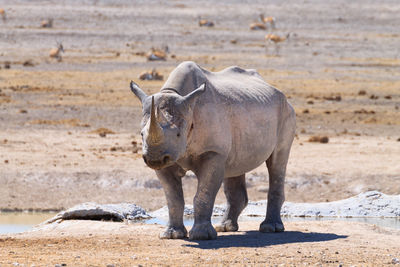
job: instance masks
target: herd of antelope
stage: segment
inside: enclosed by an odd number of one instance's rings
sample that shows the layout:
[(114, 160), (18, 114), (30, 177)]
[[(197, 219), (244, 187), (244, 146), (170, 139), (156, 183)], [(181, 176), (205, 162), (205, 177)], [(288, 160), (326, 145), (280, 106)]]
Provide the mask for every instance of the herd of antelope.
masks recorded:
[[(251, 30), (268, 30), (272, 31), (276, 29), (276, 21), (275, 17), (270, 16), (266, 17), (262, 14), (259, 15), (259, 20), (250, 24), (249, 26)], [(166, 60), (167, 55), (168, 51), (167, 45), (163, 50), (159, 49), (152, 48), (146, 55), (149, 61), (160, 60)], [(289, 38), (289, 33), (286, 37), (282, 37), (276, 34), (270, 33), (265, 35), (265, 41), (268, 43), (274, 43), (277, 52), (279, 48), (278, 44), (285, 41)], [(53, 48), (49, 51), (49, 57), (57, 60), (58, 61), (62, 61), (61, 53), (64, 53), (64, 49), (62, 43), (57, 42), (57, 46)], [(203, 18), (202, 19), (199, 15), (198, 19), (198, 23), (200, 27), (214, 27), (214, 22)], [(47, 18), (49, 19), (42, 20), (40, 24), (41, 28), (53, 28), (53, 18)], [(154, 69), (153, 71), (142, 75), (146, 79), (160, 79), (161, 76), (155, 75)], [(0, 8), (0, 16), (5, 24), (7, 20), (6, 12), (4, 8)]]
[[(259, 20), (250, 24), (249, 26), (250, 30), (267, 30), (274, 31), (276, 28), (276, 18), (271, 16), (265, 17), (263, 13), (259, 15)], [(288, 34), (284, 37), (271, 33), (269, 33), (265, 35), (265, 41), (268, 43), (272, 43), (275, 45), (276, 53), (280, 52), (279, 51), (279, 47), (278, 44), (285, 41), (289, 38), (289, 34)], [(214, 26), (214, 22), (205, 19), (201, 19), (199, 16), (199, 26), (203, 27), (212, 27)]]

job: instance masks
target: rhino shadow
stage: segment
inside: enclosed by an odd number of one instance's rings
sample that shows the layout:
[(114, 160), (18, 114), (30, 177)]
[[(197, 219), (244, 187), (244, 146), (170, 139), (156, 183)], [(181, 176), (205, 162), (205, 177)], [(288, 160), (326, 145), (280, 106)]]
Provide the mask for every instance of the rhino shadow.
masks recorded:
[(280, 233), (261, 233), (258, 231), (248, 231), (241, 235), (222, 235), (218, 236), (217, 240), (207, 240), (203, 241), (199, 240), (190, 241), (198, 244), (187, 244), (186, 247), (190, 247), (204, 249), (213, 249), (235, 247), (264, 247), (276, 245), (295, 243), (301, 243), (318, 242), (329, 241), (349, 237), (346, 235), (338, 235), (330, 233), (314, 233), (316, 232), (307, 233), (296, 231), (288, 231)]

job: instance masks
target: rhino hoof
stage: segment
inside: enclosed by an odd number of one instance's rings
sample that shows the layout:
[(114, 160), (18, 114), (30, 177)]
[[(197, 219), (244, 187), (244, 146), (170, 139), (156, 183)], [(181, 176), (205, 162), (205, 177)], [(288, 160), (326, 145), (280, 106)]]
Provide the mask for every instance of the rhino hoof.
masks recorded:
[(186, 237), (187, 237), (187, 231), (185, 227), (177, 228), (172, 227), (168, 227), (164, 232), (160, 233), (160, 239), (182, 239)]
[(237, 223), (234, 223), (230, 220), (228, 220), (221, 223), (221, 224), (216, 226), (215, 229), (218, 232), (231, 232), (238, 231), (239, 228)]
[(262, 222), (260, 226), (259, 231), (264, 233), (279, 232), (283, 232), (285, 230), (284, 227), (283, 223), (279, 222), (275, 223), (268, 222)]
[(189, 239), (192, 240), (207, 240), (216, 239), (217, 237), (217, 233), (211, 224), (212, 223), (206, 223), (202, 224), (195, 224), (192, 228), (189, 233)]

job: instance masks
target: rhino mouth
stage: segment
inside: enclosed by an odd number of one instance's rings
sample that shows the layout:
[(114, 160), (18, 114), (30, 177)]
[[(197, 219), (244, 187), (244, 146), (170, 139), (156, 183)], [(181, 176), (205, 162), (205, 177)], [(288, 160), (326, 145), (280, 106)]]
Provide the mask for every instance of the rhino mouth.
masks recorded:
[(151, 168), (157, 170), (159, 170), (168, 166), (171, 165), (172, 161), (171, 156), (169, 155), (164, 155), (160, 158), (162, 159), (153, 160), (155, 159), (149, 159), (147, 156), (143, 155), (143, 159), (146, 165)]

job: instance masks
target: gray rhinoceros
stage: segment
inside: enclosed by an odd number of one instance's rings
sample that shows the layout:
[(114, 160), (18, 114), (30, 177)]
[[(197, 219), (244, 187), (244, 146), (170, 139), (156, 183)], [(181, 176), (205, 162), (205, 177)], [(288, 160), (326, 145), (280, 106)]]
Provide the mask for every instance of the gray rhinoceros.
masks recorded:
[[(245, 174), (265, 162), (269, 172), (269, 187), (266, 217), (258, 229), (262, 232), (282, 232), (284, 228), (280, 215), (281, 207), (284, 201), (284, 182), (287, 162), (295, 132), (295, 112), (282, 92), (266, 83), (255, 70), (245, 70), (238, 67), (230, 67), (219, 72), (210, 72), (200, 67), (195, 62), (183, 62), (172, 72), (159, 93), (149, 96), (135, 83), (131, 82), (131, 90), (141, 101), (143, 108), (143, 118), (141, 124), (141, 133), (143, 140), (143, 159), (148, 166), (154, 169), (161, 182), (166, 196), (169, 212), (169, 222), (165, 232), (160, 233), (160, 238), (176, 239), (187, 237), (187, 231), (183, 223), (184, 200), (182, 188), (182, 178), (188, 170), (192, 170), (198, 178), (197, 192), (194, 198), (194, 224), (189, 234), (191, 240), (215, 239), (218, 231), (238, 231), (238, 216), (248, 203), (245, 179)], [(221, 224), (214, 229), (211, 223), (211, 217), (216, 195), (223, 181), (227, 202), (227, 208)]]

